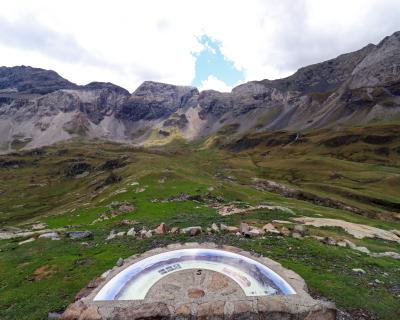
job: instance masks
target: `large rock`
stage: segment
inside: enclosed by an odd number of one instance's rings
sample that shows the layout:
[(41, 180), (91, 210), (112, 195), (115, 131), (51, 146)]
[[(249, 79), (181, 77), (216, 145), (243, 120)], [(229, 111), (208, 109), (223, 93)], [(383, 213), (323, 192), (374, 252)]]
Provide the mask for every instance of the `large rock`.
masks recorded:
[(60, 240), (60, 235), (56, 232), (50, 232), (48, 233), (44, 233), (39, 236), (39, 238), (45, 238), (53, 240)]
[(166, 224), (164, 223), (162, 223), (153, 231), (157, 234), (166, 234), (168, 231), (169, 230)]
[(66, 232), (66, 234), (69, 238), (74, 240), (78, 239), (91, 238), (93, 236), (92, 232), (88, 231), (68, 231), (70, 232)]
[(189, 234), (191, 236), (196, 236), (201, 234), (202, 232), (202, 228), (199, 226), (195, 226), (193, 227), (189, 227), (181, 229), (180, 228), (180, 233), (187, 234)]

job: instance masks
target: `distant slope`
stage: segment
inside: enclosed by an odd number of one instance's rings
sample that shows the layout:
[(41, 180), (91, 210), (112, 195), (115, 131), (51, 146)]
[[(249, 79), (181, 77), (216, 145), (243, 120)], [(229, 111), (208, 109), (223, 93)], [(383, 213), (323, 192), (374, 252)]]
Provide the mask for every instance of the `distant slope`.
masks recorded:
[(400, 120), (400, 32), (396, 32), (376, 45), (370, 44), (357, 51), (341, 55), (334, 59), (302, 68), (286, 79), (252, 81), (234, 88), (231, 93), (223, 93), (211, 90), (200, 92), (194, 87), (173, 85), (147, 81), (131, 94), (124, 89), (113, 84), (96, 82), (83, 86), (73, 84), (52, 71), (27, 67), (0, 68), (0, 152), (5, 153), (15, 150), (32, 148), (50, 144), (77, 136), (144, 145), (154, 145), (168, 143), (175, 139), (206, 139), (229, 126), (231, 136), (239, 137), (249, 133), (282, 130), (301, 131), (309, 129), (336, 128)]

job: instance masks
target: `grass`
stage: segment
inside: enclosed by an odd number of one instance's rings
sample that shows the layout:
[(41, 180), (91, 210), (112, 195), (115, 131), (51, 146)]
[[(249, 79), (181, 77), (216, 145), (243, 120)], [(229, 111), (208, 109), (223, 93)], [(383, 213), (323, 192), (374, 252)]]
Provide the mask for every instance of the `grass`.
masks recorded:
[[(386, 201), (396, 202), (400, 197), (400, 190), (395, 188), (400, 171), (394, 158), (386, 163), (359, 162), (325, 154), (314, 145), (282, 147), (270, 147), (268, 156), (264, 156), (266, 149), (260, 147), (239, 152), (205, 148), (200, 144), (185, 144), (177, 141), (163, 148), (138, 149), (117, 144), (94, 142), (86, 144), (82, 142), (63, 143), (44, 148), (42, 153), (21, 152), (17, 154), (1, 156), (0, 160), (19, 160), (19, 167), (0, 167), (0, 226), (27, 228), (33, 223), (44, 222), (51, 228), (67, 228), (71, 230), (90, 230), (94, 238), (83, 241), (73, 241), (64, 237), (59, 241), (41, 239), (19, 246), (20, 239), (0, 240), (0, 319), (45, 319), (49, 311), (60, 311), (73, 301), (75, 295), (84, 285), (114, 265), (119, 257), (125, 257), (173, 242), (210, 241), (238, 246), (267, 256), (300, 274), (306, 281), (312, 293), (334, 301), (340, 308), (350, 312), (361, 308), (381, 319), (393, 319), (393, 314), (400, 314), (398, 284), (400, 280), (399, 261), (388, 258), (373, 258), (349, 249), (325, 245), (313, 239), (297, 239), (273, 236), (257, 239), (238, 240), (234, 235), (224, 234), (191, 238), (181, 235), (155, 236), (147, 241), (126, 237), (104, 241), (111, 230), (126, 231), (130, 227), (119, 223), (124, 219), (135, 220), (139, 226), (155, 227), (161, 222), (180, 227), (200, 225), (205, 228), (214, 222), (236, 225), (243, 221), (259, 226), (276, 219), (287, 220), (296, 216), (313, 216), (333, 218), (374, 226), (385, 229), (400, 229), (400, 223), (394, 219), (395, 213), (375, 204), (338, 194), (337, 189), (350, 193), (358, 193)], [(342, 210), (325, 207), (257, 189), (252, 181), (253, 177), (275, 180), (311, 192), (340, 200), (364, 210), (374, 212), (374, 215), (361, 215)], [(205, 202), (189, 201), (155, 202), (182, 194), (222, 197), (225, 203), (236, 201), (253, 205), (264, 203), (292, 208), (294, 214), (278, 210), (261, 209), (242, 214), (222, 217)], [(375, 239), (355, 239), (341, 229), (333, 228), (310, 228), (310, 233), (348, 239), (373, 251), (400, 251), (399, 244)], [(115, 201), (132, 203), (136, 210), (93, 224), (102, 213), (109, 213), (110, 204)], [(87, 162), (92, 168), (87, 176), (79, 178), (65, 175), (69, 167), (76, 162)], [(124, 159), (124, 166), (110, 170), (99, 169), (109, 159)], [(111, 173), (121, 178), (119, 182), (109, 184), (105, 183)], [(361, 276), (351, 271), (352, 268), (363, 268), (367, 273)]]

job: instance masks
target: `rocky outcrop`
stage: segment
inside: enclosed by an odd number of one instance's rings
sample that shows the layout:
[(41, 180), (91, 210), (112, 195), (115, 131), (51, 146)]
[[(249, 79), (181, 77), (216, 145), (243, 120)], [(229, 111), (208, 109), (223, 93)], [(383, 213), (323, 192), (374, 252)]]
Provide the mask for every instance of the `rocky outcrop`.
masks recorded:
[(198, 91), (195, 87), (181, 86), (177, 86), (149, 81), (146, 81), (123, 103), (116, 113), (116, 117), (120, 119), (135, 121), (144, 120), (152, 120), (166, 117), (174, 113), (180, 109), (185, 109), (196, 106), (197, 102)]
[(18, 66), (10, 68), (4, 67), (0, 67), (0, 93), (7, 93), (45, 94), (62, 89), (75, 89), (79, 86), (63, 78), (54, 71), (26, 66)]

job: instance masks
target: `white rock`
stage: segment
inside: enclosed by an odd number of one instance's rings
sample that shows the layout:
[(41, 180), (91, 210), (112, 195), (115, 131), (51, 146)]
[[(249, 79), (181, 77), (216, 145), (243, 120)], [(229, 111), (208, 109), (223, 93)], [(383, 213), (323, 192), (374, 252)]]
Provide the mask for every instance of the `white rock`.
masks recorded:
[(133, 226), (132, 228), (128, 230), (127, 235), (128, 236), (135, 236), (136, 234), (135, 228)]
[(393, 258), (399, 260), (400, 260), (400, 254), (396, 252), (383, 252), (379, 253), (370, 253), (370, 256), (377, 257), (388, 257)]
[(39, 238), (47, 238), (53, 240), (60, 240), (60, 237), (58, 233), (56, 232), (48, 232), (50, 233), (45, 233), (40, 235)]
[(17, 244), (21, 245), (31, 242), (35, 241), (35, 238), (30, 238), (28, 239), (20, 242)]
[(364, 247), (357, 247), (353, 250), (356, 250), (363, 253), (369, 254), (370, 252), (368, 248)]
[(366, 272), (366, 271), (360, 268), (353, 268), (352, 271), (356, 273), (363, 274), (367, 273)]
[(214, 222), (211, 226), (211, 230), (214, 232), (219, 232), (219, 228), (217, 224), (215, 223)]
[(347, 243), (344, 241), (339, 241), (335, 244), (338, 246), (343, 247), (347, 247)]
[(345, 239), (342, 241), (345, 242), (348, 246), (349, 247), (352, 249), (356, 249), (357, 247), (352, 241)]
[(116, 236), (116, 232), (113, 230), (112, 229), (109, 235), (106, 239), (107, 240), (111, 240), (115, 238)]

